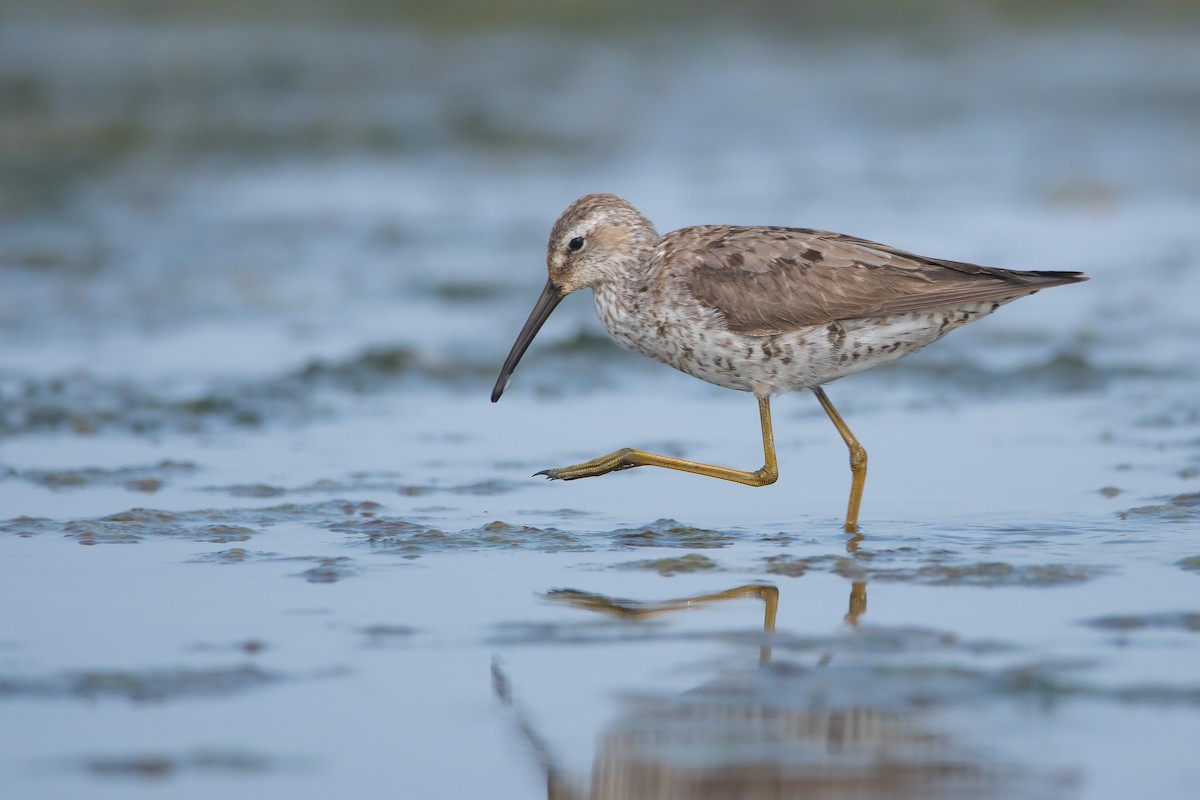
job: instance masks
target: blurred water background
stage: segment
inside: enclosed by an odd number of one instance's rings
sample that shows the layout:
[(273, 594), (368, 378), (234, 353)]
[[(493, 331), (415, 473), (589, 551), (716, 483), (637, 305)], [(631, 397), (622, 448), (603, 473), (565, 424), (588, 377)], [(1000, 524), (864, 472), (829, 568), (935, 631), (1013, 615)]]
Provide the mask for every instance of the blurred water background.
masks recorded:
[[(1200, 8), (1193, 2), (1105, 3), (610, 3), (52, 2), (7, 1), (0, 11), (0, 791), (5, 797), (266, 796), (543, 797), (713, 796), (891, 797), (1195, 797), (1200, 709)], [(491, 381), (544, 281), (544, 243), (554, 218), (578, 195), (602, 190), (626, 196), (664, 231), (697, 223), (783, 224), (837, 230), (935, 256), (1020, 269), (1085, 270), (1093, 280), (1024, 299), (897, 365), (844, 380), (828, 390), (872, 457), (859, 538), (839, 532), (849, 480), (843, 444), (809, 395), (775, 403), (781, 481), (760, 491), (652, 469), (557, 485), (529, 475), (629, 445), (753, 470), (760, 456), (755, 403), (615, 348), (585, 298), (570, 298), (542, 331), (500, 404), (488, 404)], [(752, 583), (779, 590), (778, 627), (768, 636), (754, 598), (644, 619), (593, 596), (583, 609), (547, 592), (560, 586), (650, 603)]]

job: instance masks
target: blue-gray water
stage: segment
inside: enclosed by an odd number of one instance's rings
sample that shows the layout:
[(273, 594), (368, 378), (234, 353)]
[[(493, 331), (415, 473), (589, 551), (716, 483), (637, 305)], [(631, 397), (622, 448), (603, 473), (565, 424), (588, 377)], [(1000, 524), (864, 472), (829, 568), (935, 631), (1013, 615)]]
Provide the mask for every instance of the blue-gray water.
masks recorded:
[[(323, 15), (241, 17), (232, 10), (143, 16), (31, 5), (0, 14), (0, 780), (5, 797), (267, 796), (544, 797), (548, 776), (592, 797), (688, 796), (714, 784), (823, 797), (1193, 797), (1200, 778), (1200, 452), (1200, 24), (1183, 8), (1142, 19), (969, 10), (929, 19), (806, 25), (803, 13), (710, 16), (697, 24), (662, 13), (638, 28), (626, 7), (545, 25)], [(628, 445), (753, 470), (761, 458), (755, 403), (619, 350), (605, 340), (587, 297), (570, 297), (538, 337), (499, 405), (487, 402), (492, 380), (542, 284), (548, 227), (571, 199), (598, 190), (628, 197), (663, 230), (710, 221), (833, 228), (935, 256), (1022, 269), (1085, 270), (1093, 280), (1022, 299), (896, 366), (836, 382), (828, 391), (871, 455), (860, 538), (840, 532), (849, 480), (845, 448), (811, 395), (775, 401), (781, 481), (757, 490), (649, 468), (559, 485), (529, 475)], [(546, 597), (562, 586), (643, 603), (704, 594), (756, 582), (779, 588), (777, 629), (765, 636), (761, 601), (742, 599), (645, 619), (616, 619)]]

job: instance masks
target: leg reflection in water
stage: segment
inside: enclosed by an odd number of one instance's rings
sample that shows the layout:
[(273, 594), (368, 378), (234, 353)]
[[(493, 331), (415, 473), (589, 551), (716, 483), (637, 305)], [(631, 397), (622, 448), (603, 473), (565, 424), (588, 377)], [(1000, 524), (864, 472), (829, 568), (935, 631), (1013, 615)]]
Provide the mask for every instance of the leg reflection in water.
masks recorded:
[(889, 646), (895, 645), (895, 630), (857, 627), (867, 608), (866, 583), (852, 583), (843, 631), (830, 634), (782, 634), (775, 631), (781, 596), (777, 587), (759, 582), (710, 593), (650, 603), (570, 589), (553, 590), (544, 596), (549, 600), (637, 624), (651, 618), (728, 601), (762, 599), (764, 608), (758, 664), (730, 668), (728, 658), (713, 667), (714, 678), (680, 695), (653, 696), (639, 691), (599, 734), (589, 779), (568, 775), (555, 755), (552, 743), (539, 732), (515, 695), (511, 680), (497, 660), (492, 667), (496, 696), (510, 708), (521, 736), (546, 777), (548, 798), (602, 800), (710, 798), (807, 798), (894, 798), (1029, 796), (1065, 788), (1058, 782), (1008, 763), (997, 762), (989, 748), (968, 746), (969, 732), (955, 731), (937, 714), (940, 706), (961, 701), (962, 685), (939, 690), (944, 674), (926, 673), (891, 663), (888, 648), (875, 648), (875, 637)]
[[(763, 628), (764, 634), (769, 634), (775, 630), (780, 590), (772, 584), (753, 583), (722, 591), (684, 598), (654, 602), (645, 602), (612, 598), (605, 595), (569, 589), (553, 589), (545, 595), (547, 599), (626, 620), (642, 620), (673, 612), (699, 608), (708, 604), (730, 600), (750, 598), (762, 599), (765, 606)], [(760, 651), (760, 663), (764, 665), (770, 662), (771, 650), (769, 640), (765, 638)]]

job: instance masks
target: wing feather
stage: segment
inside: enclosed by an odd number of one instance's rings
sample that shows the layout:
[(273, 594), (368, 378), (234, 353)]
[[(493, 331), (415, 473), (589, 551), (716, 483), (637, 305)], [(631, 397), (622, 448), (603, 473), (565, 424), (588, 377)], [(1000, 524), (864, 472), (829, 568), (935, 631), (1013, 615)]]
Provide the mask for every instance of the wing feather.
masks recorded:
[(925, 257), (862, 239), (824, 231), (796, 228), (703, 226), (674, 231), (663, 237), (660, 252), (665, 262), (673, 264), (698, 302), (721, 313), (731, 331), (767, 335), (837, 321), (949, 308), (981, 301), (1012, 299), (1047, 287), (1087, 280), (1080, 273), (1016, 271)]

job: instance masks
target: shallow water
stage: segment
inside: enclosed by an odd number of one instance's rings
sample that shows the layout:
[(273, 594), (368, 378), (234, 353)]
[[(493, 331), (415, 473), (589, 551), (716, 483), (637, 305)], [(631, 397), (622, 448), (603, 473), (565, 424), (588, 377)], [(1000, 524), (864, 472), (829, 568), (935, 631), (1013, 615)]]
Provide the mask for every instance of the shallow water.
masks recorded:
[[(793, 796), (1193, 797), (1200, 774), (1192, 753), (1200, 725), (1200, 229), (1200, 56), (1195, 19), (1122, 20), (953, 15), (928, 25), (790, 28), (732, 18), (693, 26), (477, 25), (313, 19), (107, 15), (31, 9), (0, 20), (0, 588), (0, 780), (13, 797), (248, 794), (542, 797), (552, 788), (596, 797), (697, 796), (715, 786)], [(703, 221), (790, 224), (845, 231), (935, 255), (1017, 268), (1084, 269), (1093, 280), (1020, 301), (899, 364), (834, 383), (829, 392), (871, 455), (861, 537), (840, 532), (849, 477), (844, 446), (810, 396), (775, 401), (781, 481), (761, 491), (650, 469), (555, 485), (529, 475), (628, 445), (752, 469), (761, 455), (754, 403), (621, 351), (606, 341), (586, 298), (568, 299), (541, 333), (499, 405), (486, 402), (495, 374), (541, 285), (545, 234), (566, 203), (589, 190), (626, 195), (664, 230)], [(658, 602), (765, 584), (778, 590), (777, 619), (766, 631), (763, 598), (745, 597), (647, 616)]]

